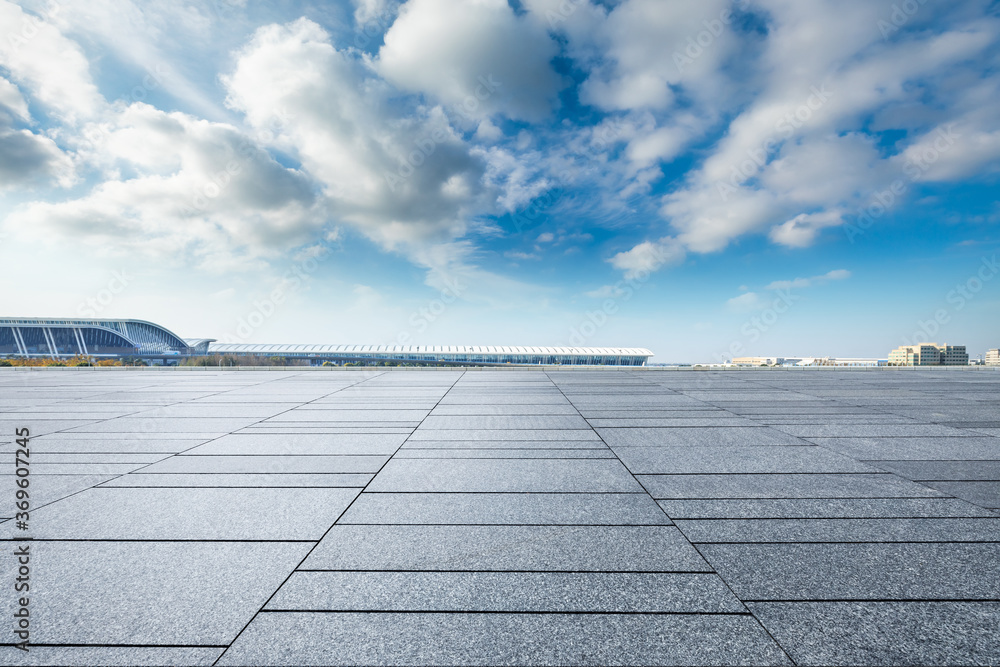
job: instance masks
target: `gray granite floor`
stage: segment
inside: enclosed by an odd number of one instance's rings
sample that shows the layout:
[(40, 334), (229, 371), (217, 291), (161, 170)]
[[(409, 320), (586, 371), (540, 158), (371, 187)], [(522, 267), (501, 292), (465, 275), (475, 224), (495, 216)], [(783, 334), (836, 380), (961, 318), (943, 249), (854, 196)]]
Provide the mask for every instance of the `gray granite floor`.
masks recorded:
[[(0, 569), (3, 615), (10, 620), (18, 606), (16, 549), (30, 536), (30, 651), (17, 650), (11, 621), (0, 644), (0, 664), (251, 665), (347, 664), (838, 665), (900, 664), (998, 665), (1000, 655), (1000, 371), (771, 371), (386, 369), (270, 371), (1, 371), (0, 394), (0, 538), (8, 542)], [(15, 428), (30, 428), (30, 519), (27, 531), (15, 525)]]

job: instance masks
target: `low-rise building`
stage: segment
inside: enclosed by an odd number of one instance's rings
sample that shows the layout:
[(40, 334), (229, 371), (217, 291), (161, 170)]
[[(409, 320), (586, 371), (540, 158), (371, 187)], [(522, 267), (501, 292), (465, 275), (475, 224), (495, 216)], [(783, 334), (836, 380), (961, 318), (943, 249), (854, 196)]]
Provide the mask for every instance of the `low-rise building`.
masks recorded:
[(1000, 366), (1000, 349), (991, 349), (987, 351), (985, 358), (985, 365), (994, 366)]
[(939, 345), (935, 343), (925, 343), (913, 345), (901, 346), (889, 352), (888, 365), (895, 366), (926, 366), (949, 365), (968, 365), (969, 359), (965, 346), (945, 345)]

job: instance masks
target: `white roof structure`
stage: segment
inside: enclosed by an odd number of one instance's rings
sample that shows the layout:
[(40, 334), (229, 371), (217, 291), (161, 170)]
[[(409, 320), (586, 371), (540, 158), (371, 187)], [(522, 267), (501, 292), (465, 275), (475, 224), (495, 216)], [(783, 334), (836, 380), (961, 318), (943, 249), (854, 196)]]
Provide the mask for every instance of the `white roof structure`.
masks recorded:
[(455, 355), (516, 355), (551, 356), (653, 356), (653, 352), (644, 348), (571, 347), (499, 346), (411, 346), (389, 345), (333, 345), (277, 344), (213, 343), (209, 346), (210, 353), (218, 353), (258, 354), (263, 355), (288, 353), (311, 354), (428, 354)]

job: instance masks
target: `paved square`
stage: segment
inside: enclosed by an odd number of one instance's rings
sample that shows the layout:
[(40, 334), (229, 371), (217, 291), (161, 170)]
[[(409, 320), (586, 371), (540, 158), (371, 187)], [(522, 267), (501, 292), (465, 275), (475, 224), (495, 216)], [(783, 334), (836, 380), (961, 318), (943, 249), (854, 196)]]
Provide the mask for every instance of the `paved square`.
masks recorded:
[[(439, 665), (566, 664), (619, 665), (855, 665), (882, 664), (1000, 665), (1000, 372), (984, 369), (682, 371), (670, 369), (370, 369), (241, 371), (147, 369), (0, 370), (0, 535), (4, 546), (0, 664)], [(16, 525), (16, 428), (30, 428), (30, 517), (26, 531)], [(30, 651), (17, 650), (13, 621), (21, 595), (29, 595)], [(13, 553), (30, 540), (30, 594), (14, 593), (20, 566)]]

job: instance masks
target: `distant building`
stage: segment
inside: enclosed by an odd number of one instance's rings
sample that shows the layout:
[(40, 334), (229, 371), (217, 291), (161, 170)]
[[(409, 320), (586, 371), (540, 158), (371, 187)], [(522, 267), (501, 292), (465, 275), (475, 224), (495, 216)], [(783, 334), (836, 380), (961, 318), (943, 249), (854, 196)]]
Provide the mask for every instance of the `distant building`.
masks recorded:
[(820, 366), (851, 367), (877, 367), (887, 365), (887, 359), (861, 358), (816, 358), (809, 360), (812, 363), (804, 363), (799, 365)]
[(732, 360), (732, 364), (738, 366), (765, 366), (782, 365), (785, 361), (785, 359), (781, 357), (737, 357)]
[(968, 365), (969, 359), (965, 346), (941, 345), (934, 343), (924, 343), (915, 345), (901, 346), (891, 351), (888, 360), (888, 366), (913, 366)]
[(994, 366), (1000, 366), (1000, 349), (991, 349), (987, 351), (985, 358), (985, 365)]
[(829, 367), (875, 367), (887, 365), (887, 359), (861, 358), (802, 357), (738, 357), (733, 359), (731, 363), (736, 366), (773, 366), (796, 367), (812, 367), (816, 366)]

